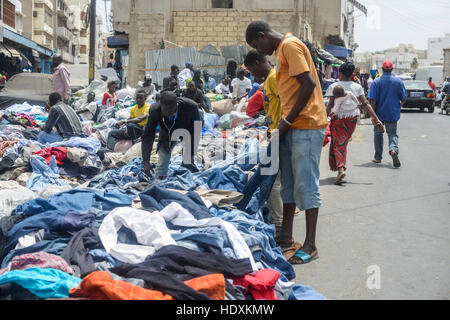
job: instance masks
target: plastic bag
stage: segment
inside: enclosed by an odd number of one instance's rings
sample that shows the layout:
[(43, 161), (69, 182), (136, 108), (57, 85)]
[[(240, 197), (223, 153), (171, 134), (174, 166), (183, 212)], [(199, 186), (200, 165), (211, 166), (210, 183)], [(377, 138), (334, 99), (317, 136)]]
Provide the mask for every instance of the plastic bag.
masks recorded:
[(210, 129), (214, 129), (216, 126), (216, 125), (220, 118), (219, 115), (218, 115), (214, 113), (205, 113), (204, 116), (204, 128)]
[(224, 130), (231, 129), (230, 116), (230, 114), (226, 114), (222, 116), (219, 121), (218, 127), (220, 130)]
[(212, 104), (212, 108), (214, 112), (220, 116), (222, 116), (229, 113), (234, 110), (235, 106), (233, 104), (231, 99), (227, 99), (216, 102), (213, 102)]
[(14, 209), (20, 204), (36, 198), (39, 196), (36, 193), (20, 185), (15, 181), (0, 181), (0, 218), (5, 216), (9, 216)]
[(250, 122), (255, 120), (245, 114), (240, 113), (236, 111), (232, 111), (230, 114), (230, 128), (235, 128), (239, 126), (244, 125)]
[(127, 99), (127, 97), (134, 99), (136, 91), (136, 89), (128, 86), (127, 87), (116, 92), (116, 95), (117, 99), (123, 101)]

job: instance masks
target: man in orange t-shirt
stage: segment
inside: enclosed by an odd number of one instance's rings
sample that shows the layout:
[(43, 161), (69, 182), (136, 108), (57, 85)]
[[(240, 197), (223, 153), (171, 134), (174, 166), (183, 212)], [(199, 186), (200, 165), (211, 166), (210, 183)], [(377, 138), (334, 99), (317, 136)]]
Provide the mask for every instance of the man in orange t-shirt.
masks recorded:
[(293, 230), (293, 222), (296, 206), (301, 210), (306, 212), (306, 238), (302, 248), (295, 253), (288, 261), (292, 264), (300, 264), (307, 263), (318, 257), (318, 253), (315, 243), (316, 229), (319, 210), (321, 204), (319, 184), (320, 171), (319, 167), (322, 148), (328, 123), (320, 82), (311, 54), (305, 44), (290, 33), (283, 35), (271, 29), (267, 22), (257, 21), (252, 23), (247, 27), (246, 40), (249, 45), (264, 55), (271, 56), (275, 51), (276, 57), (276, 78), (283, 112), (283, 116), (278, 126), (280, 143), (281, 194), (283, 201), (283, 222), (281, 230), (276, 239), (278, 245), (288, 247), (299, 247), (292, 238)]

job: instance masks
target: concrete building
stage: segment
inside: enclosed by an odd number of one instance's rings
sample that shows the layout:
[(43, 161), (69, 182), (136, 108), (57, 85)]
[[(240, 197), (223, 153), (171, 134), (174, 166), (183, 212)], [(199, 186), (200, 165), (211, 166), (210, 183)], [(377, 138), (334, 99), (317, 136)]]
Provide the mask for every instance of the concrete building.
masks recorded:
[(76, 42), (75, 63), (81, 63), (83, 64), (88, 63), (87, 49), (89, 44), (88, 38), (88, 34), (86, 30), (86, 17), (89, 4), (89, 0), (65, 0), (71, 10), (74, 14), (73, 24), (74, 26), (74, 39)]
[(89, 5), (89, 0), (22, 0), (24, 13), (28, 18), (23, 21), (23, 34), (35, 41), (39, 44), (51, 50), (54, 50), (62, 54), (64, 62), (69, 63), (88, 63), (88, 59), (89, 43), (88, 39), (89, 35), (86, 23), (86, 18)]
[(449, 48), (450, 48), (450, 33), (446, 33), (444, 37), (430, 38), (428, 40), (428, 59), (432, 61), (433, 62), (438, 62), (443, 63), (444, 59), (444, 49)]
[[(355, 64), (360, 68), (362, 73), (368, 73), (373, 66), (376, 66), (378, 71), (381, 72), (383, 62), (388, 59), (394, 62), (394, 74), (413, 73), (419, 67), (425, 66), (426, 62), (426, 53), (422, 50), (416, 50), (412, 44), (401, 44), (397, 47), (387, 49), (381, 52), (372, 53), (368, 52), (360, 53), (355, 53)], [(415, 66), (414, 62), (418, 62)]]
[(129, 43), (129, 85), (136, 85), (137, 81), (142, 78), (145, 72), (145, 52), (149, 50), (160, 49), (163, 42), (166, 47), (194, 47), (199, 50), (208, 45), (213, 45), (217, 47), (237, 44), (246, 45), (245, 38), (245, 31), (248, 24), (256, 20), (265, 20), (275, 29), (283, 33), (290, 32), (302, 39), (312, 42), (315, 46), (323, 48), (328, 44), (337, 45), (348, 48), (353, 48), (353, 1), (341, 0), (230, 0), (131, 0), (127, 1), (119, 0), (112, 0), (112, 7), (114, 30), (116, 34), (127, 34)]
[(0, 27), (1, 52), (3, 56), (1, 68), (3, 73), (9, 76), (24, 70), (36, 71), (45, 69), (46, 61), (51, 55), (52, 51), (33, 40), (32, 32), (27, 33), (27, 26), (29, 22), (33, 17), (33, 12), (31, 7), (26, 5), (25, 1), (13, 0), (0, 0)]
[(443, 50), (444, 52), (444, 63), (443, 72), (444, 78), (446, 77), (450, 77), (450, 48), (447, 48)]

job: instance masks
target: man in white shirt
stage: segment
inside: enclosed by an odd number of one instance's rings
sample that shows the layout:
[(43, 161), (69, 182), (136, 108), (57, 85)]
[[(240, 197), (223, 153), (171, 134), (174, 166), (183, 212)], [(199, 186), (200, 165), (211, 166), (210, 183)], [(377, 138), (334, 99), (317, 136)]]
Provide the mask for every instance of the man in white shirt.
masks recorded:
[(76, 113), (81, 117), (82, 121), (95, 121), (95, 119), (94, 118), (97, 112), (98, 108), (97, 104), (95, 101), (95, 93), (93, 92), (89, 92), (87, 98), (87, 102), (80, 106), (78, 110), (76, 110)]
[(194, 72), (194, 68), (192, 63), (188, 62), (186, 64), (186, 68), (179, 73), (178, 77), (179, 87), (181, 88), (185, 88), (186, 86), (186, 81), (191, 78), (193, 77)]
[(216, 92), (219, 94), (221, 94), (227, 97), (231, 94), (230, 85), (230, 79), (227, 77), (222, 81), (223, 82), (216, 87)]
[(239, 100), (250, 92), (252, 88), (252, 84), (251, 80), (245, 77), (245, 73), (243, 69), (239, 69), (237, 73), (237, 77), (232, 81), (231, 85), (232, 89), (233, 97), (238, 99)]

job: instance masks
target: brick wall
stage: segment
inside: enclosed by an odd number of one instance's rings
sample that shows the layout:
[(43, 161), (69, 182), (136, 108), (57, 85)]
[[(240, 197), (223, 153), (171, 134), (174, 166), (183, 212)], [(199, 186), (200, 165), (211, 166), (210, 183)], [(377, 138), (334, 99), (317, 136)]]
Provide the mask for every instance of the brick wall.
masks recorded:
[[(130, 42), (130, 67), (129, 65), (130, 74), (129, 81), (131, 85), (136, 85), (138, 81), (142, 81), (146, 72), (140, 69), (145, 69), (145, 52), (149, 50), (159, 49), (161, 40), (165, 38), (166, 30), (166, 21), (164, 15), (160, 14), (155, 14), (151, 15), (138, 13), (133, 15), (130, 25), (130, 30), (135, 30), (134, 32), (130, 32), (129, 36)], [(137, 72), (133, 72), (133, 70), (137, 70)]]
[[(129, 84), (133, 86), (145, 76), (145, 52), (149, 50), (159, 49), (161, 40), (165, 39), (184, 47), (194, 47), (199, 50), (210, 44), (217, 47), (237, 44), (246, 45), (245, 32), (248, 25), (251, 21), (262, 20), (268, 22), (274, 29), (282, 33), (292, 32), (299, 37), (299, 16), (291, 10), (247, 10), (241, 11), (230, 9), (211, 9), (207, 10), (187, 11), (173, 11), (172, 25), (169, 24), (164, 15), (160, 14), (150, 14), (132, 13), (129, 25), (122, 24), (121, 28), (129, 30), (130, 48)], [(172, 47), (169, 43), (165, 47)]]
[(242, 11), (226, 9), (209, 9), (211, 10), (189, 11), (173, 11), (173, 32), (172, 37), (173, 41), (179, 45), (187, 47), (194, 46), (198, 50), (210, 44), (217, 47), (238, 44), (246, 45), (245, 38), (245, 32), (247, 27), (252, 21), (261, 20), (268, 22), (274, 29), (282, 33), (292, 32), (298, 36), (299, 24), (299, 17), (291, 10), (254, 10)]

